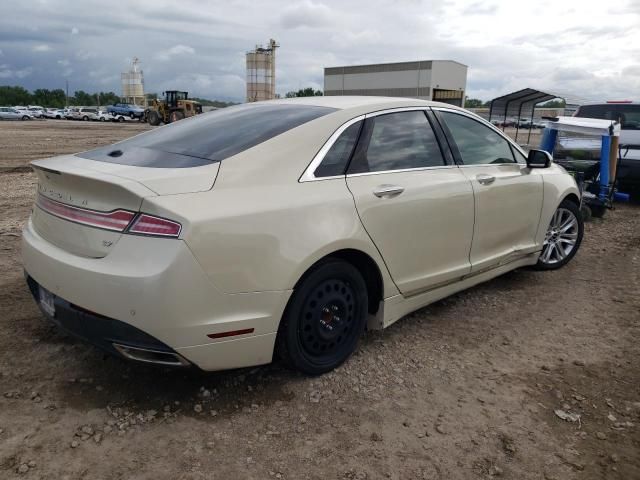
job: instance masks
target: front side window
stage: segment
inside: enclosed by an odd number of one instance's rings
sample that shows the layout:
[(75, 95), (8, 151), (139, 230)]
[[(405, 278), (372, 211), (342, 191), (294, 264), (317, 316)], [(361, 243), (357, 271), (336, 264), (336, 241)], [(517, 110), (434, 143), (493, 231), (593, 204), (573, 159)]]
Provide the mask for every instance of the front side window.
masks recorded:
[(361, 143), (367, 140), (366, 146), (362, 148), (358, 147), (358, 152), (349, 173), (373, 172), (444, 166), (444, 160), (434, 133), (423, 111), (407, 111), (380, 115), (367, 119)]
[(439, 112), (440, 118), (442, 118), (452, 137), (459, 152), (463, 164), (470, 165), (502, 164), (515, 162), (511, 148), (507, 140), (488, 127), (473, 119), (459, 114), (448, 112)]
[(314, 172), (314, 177), (326, 177), (344, 175), (359, 136), (363, 121), (359, 121), (347, 127), (344, 131), (331, 147), (324, 157), (321, 163)]

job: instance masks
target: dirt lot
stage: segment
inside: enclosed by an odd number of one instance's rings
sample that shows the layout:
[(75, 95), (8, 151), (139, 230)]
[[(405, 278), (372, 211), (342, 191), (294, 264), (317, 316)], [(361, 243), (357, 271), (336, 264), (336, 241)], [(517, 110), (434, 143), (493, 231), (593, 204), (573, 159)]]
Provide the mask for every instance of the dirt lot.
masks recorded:
[(134, 121), (122, 123), (111, 123), (58, 120), (35, 120), (27, 122), (11, 121), (0, 121), (0, 172), (24, 166), (31, 160), (61, 154), (75, 153), (122, 140), (136, 134), (154, 128), (147, 124)]
[[(44, 321), (25, 287), (20, 262), (20, 229), (29, 213), (35, 187), (33, 175), (20, 171), (0, 173), (0, 314), (0, 478), (86, 479), (379, 479), (640, 479), (640, 206), (621, 206), (600, 221), (588, 224), (582, 248), (572, 263), (558, 272), (516, 271), (416, 312), (382, 332), (367, 333), (357, 354), (334, 373), (311, 379), (287, 371), (278, 365), (208, 375), (150, 368), (121, 362), (62, 334)], [(117, 138), (123, 126), (74, 124), (60, 127), (67, 137), (61, 142), (39, 138), (32, 125), (0, 126), (0, 165), (18, 165), (29, 158), (82, 149)], [(6, 127), (17, 133), (19, 148), (6, 135)], [(554, 411), (572, 416), (575, 422), (562, 420)]]

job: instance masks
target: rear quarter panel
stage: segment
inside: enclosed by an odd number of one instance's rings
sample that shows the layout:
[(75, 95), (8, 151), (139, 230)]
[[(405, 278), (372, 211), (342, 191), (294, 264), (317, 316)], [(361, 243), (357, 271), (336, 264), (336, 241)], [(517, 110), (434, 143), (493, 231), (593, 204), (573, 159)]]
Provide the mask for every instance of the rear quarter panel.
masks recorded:
[(173, 218), (183, 223), (184, 239), (216, 287), (226, 293), (291, 289), (310, 266), (324, 256), (341, 249), (357, 249), (369, 255), (378, 265), (382, 273), (386, 296), (398, 293), (381, 258), (362, 225), (344, 178), (300, 183), (299, 178), (313, 157), (335, 130), (352, 116), (338, 112), (338, 120), (325, 117), (297, 128), (228, 159), (222, 160), (213, 190), (201, 193), (147, 198), (142, 208), (147, 212)]

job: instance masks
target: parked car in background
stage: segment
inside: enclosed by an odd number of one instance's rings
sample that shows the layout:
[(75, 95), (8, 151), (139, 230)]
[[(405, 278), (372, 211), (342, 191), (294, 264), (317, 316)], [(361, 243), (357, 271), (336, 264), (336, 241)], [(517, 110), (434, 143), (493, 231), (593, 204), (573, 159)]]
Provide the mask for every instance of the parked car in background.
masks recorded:
[(34, 118), (34, 117), (31, 111), (29, 111), (28, 107), (22, 106), (14, 106), (13, 108), (21, 113), (22, 113), (29, 116), (30, 118)]
[(110, 117), (111, 121), (120, 123), (136, 121), (141, 121), (142, 119), (143, 118), (133, 117), (133, 118), (127, 115), (114, 113), (110, 113), (108, 114)]
[(526, 118), (522, 117), (524, 118), (520, 118), (517, 124), (519, 129), (525, 129), (544, 128), (545, 125), (540, 121), (536, 120), (531, 120), (530, 118)]
[(75, 115), (78, 111), (78, 109), (76, 108), (67, 108), (65, 112), (64, 118), (69, 120), (73, 120)]
[(32, 118), (28, 113), (19, 111), (14, 108), (10, 107), (0, 107), (0, 120), (31, 120)]
[(65, 117), (66, 111), (63, 109), (55, 109), (51, 108), (46, 110), (44, 113), (44, 118), (53, 119), (62, 119)]
[(548, 271), (566, 265), (577, 252), (583, 235), (579, 191), (573, 178), (541, 150), (524, 151), (506, 135), (473, 113), (447, 104), (410, 99), (375, 97), (326, 96), (249, 103), (202, 114), (95, 150), (31, 162), (39, 181), (36, 204), (22, 234), (22, 255), (28, 286), (45, 316), (65, 329), (117, 356), (144, 362), (216, 370), (270, 363), (275, 351), (294, 368), (313, 375), (329, 371), (344, 362), (356, 348), (365, 327), (381, 330), (417, 308), (525, 265)]
[(80, 120), (84, 121), (95, 120), (97, 116), (97, 108), (93, 107), (78, 107), (73, 110), (71, 115), (73, 120)]
[[(575, 113), (576, 117), (605, 119), (619, 122), (621, 126), (619, 142), (622, 147), (620, 151), (620, 156), (617, 174), (618, 186), (621, 191), (630, 192), (636, 195), (640, 195), (640, 102), (628, 101), (607, 101), (609, 102), (591, 103), (580, 106)], [(596, 162), (600, 157), (600, 139), (594, 139), (568, 134), (559, 136), (555, 151), (555, 155), (559, 158), (573, 158)]]
[(123, 103), (119, 103), (107, 107), (107, 112), (115, 116), (127, 116), (133, 119), (136, 118), (141, 120), (144, 116), (144, 108), (135, 105)]
[(32, 115), (33, 117), (37, 118), (41, 118), (43, 117), (46, 110), (44, 107), (40, 106), (30, 106), (32, 105), (28, 106), (28, 110)]
[(94, 120), (100, 121), (102, 122), (109, 121), (113, 121), (113, 117), (105, 110), (98, 110), (94, 118)]

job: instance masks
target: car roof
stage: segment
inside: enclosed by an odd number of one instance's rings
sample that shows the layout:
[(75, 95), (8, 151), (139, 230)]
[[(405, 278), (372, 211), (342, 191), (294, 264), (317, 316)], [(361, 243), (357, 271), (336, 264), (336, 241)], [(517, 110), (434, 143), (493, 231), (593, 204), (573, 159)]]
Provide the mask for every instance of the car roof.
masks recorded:
[(640, 102), (636, 101), (629, 101), (626, 100), (622, 101), (611, 101), (591, 102), (585, 103), (579, 106), (600, 106), (621, 105), (636, 105), (640, 104)]
[(412, 98), (373, 96), (315, 96), (311, 97), (303, 97), (272, 100), (254, 103), (259, 104), (293, 104), (315, 106), (334, 108), (339, 110), (362, 109), (369, 109), (372, 111), (382, 109), (408, 107), (411, 106), (438, 106), (457, 109), (461, 108), (453, 105), (443, 103)]

